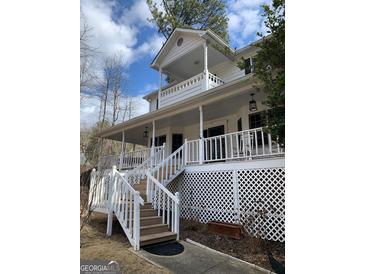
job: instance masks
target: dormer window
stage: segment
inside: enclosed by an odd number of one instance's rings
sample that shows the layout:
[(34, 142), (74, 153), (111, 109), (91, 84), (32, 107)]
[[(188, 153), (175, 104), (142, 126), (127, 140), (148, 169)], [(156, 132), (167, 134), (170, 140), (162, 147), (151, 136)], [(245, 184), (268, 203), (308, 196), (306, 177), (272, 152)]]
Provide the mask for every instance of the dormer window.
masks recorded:
[(177, 46), (181, 46), (183, 43), (183, 37), (180, 37), (177, 41)]

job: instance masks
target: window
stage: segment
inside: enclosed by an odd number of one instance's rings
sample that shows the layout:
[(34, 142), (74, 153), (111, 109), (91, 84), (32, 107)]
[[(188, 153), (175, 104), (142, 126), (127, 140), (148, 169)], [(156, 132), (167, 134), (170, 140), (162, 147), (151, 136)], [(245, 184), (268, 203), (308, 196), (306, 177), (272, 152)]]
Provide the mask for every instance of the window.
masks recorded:
[(250, 56), (250, 58), (245, 59), (245, 73), (246, 75), (252, 73), (253, 71), (253, 60)]
[(262, 112), (259, 112), (252, 114), (249, 115), (249, 129), (251, 129), (261, 127), (263, 126), (263, 121), (264, 111), (260, 111)]
[(181, 46), (183, 42), (183, 38), (181, 36), (177, 41), (177, 46)]
[(239, 118), (237, 121), (237, 131), (242, 131), (242, 118)]
[[(252, 114), (249, 115), (249, 128), (252, 129), (265, 126), (264, 125), (264, 121), (266, 113), (266, 111), (263, 111), (259, 112)], [(263, 133), (264, 139), (262, 141), (262, 135), (260, 134), (257, 135), (257, 145), (261, 147), (262, 143), (264, 141), (264, 144), (268, 144), (268, 137), (267, 133)]]
[(156, 111), (159, 107), (159, 101), (157, 97), (156, 102)]
[[(165, 144), (166, 142), (166, 135), (163, 135), (155, 137), (155, 146), (162, 146), (164, 142)], [(151, 145), (149, 146), (152, 146), (152, 138), (150, 138), (150, 143)]]

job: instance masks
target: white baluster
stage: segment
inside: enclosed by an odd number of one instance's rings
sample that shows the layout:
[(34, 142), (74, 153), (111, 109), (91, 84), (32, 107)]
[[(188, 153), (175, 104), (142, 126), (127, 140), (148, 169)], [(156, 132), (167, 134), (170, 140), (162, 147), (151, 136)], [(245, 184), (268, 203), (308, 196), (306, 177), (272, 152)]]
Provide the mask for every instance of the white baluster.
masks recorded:
[(163, 202), (162, 200), (163, 206), (162, 217), (162, 221), (164, 225), (165, 223), (165, 192), (163, 192)]

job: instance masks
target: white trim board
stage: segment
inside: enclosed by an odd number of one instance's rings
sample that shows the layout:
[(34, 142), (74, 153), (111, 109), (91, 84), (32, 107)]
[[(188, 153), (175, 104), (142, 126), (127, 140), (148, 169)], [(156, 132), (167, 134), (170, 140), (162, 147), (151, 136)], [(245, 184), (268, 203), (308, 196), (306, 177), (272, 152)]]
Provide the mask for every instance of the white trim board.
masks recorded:
[(185, 171), (186, 173), (201, 172), (218, 171), (241, 170), (247, 169), (266, 168), (276, 168), (285, 167), (285, 158), (276, 158), (274, 159), (262, 159), (246, 161), (236, 161), (238, 162), (232, 161), (230, 162), (212, 163), (200, 165), (190, 165), (186, 166)]

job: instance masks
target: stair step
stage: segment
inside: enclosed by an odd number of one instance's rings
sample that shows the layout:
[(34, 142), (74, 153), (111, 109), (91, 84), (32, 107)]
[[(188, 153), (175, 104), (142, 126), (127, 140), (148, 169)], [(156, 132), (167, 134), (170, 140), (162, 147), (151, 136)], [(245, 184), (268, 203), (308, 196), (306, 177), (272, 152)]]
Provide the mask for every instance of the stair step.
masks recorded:
[(156, 225), (141, 226), (140, 229), (140, 234), (141, 236), (146, 235), (160, 233), (169, 231), (168, 226), (167, 224), (154, 224)]
[[(145, 226), (153, 225), (158, 224), (162, 224), (162, 216), (148, 216), (144, 217), (140, 217), (140, 227)], [(132, 217), (131, 221), (134, 222), (134, 218)], [(126, 222), (129, 222), (129, 218), (127, 218)]]
[(133, 187), (135, 189), (145, 189), (147, 185), (146, 183), (140, 183), (138, 184), (134, 184)]
[(140, 246), (143, 246), (151, 244), (163, 242), (167, 241), (176, 240), (177, 236), (176, 233), (175, 233), (168, 231), (166, 232), (156, 233), (154, 234), (144, 235), (140, 237)]
[(157, 216), (157, 211), (153, 209), (141, 209), (140, 212), (140, 217), (146, 217)]
[(152, 207), (152, 203), (150, 202), (145, 202), (143, 206), (142, 204), (140, 207), (141, 211), (143, 209), (151, 209)]
[(161, 224), (162, 222), (162, 217), (160, 216), (153, 216), (149, 217), (144, 217), (140, 218), (140, 225), (141, 227), (144, 226), (152, 225), (157, 224)]
[[(150, 203), (144, 202), (144, 205), (140, 205), (140, 209), (152, 209), (152, 203)], [(130, 202), (130, 200), (127, 200), (127, 208), (129, 208)], [(120, 208), (122, 208), (122, 203), (123, 205), (122, 201), (120, 204)], [(132, 203), (133, 205), (133, 201), (132, 199)]]

